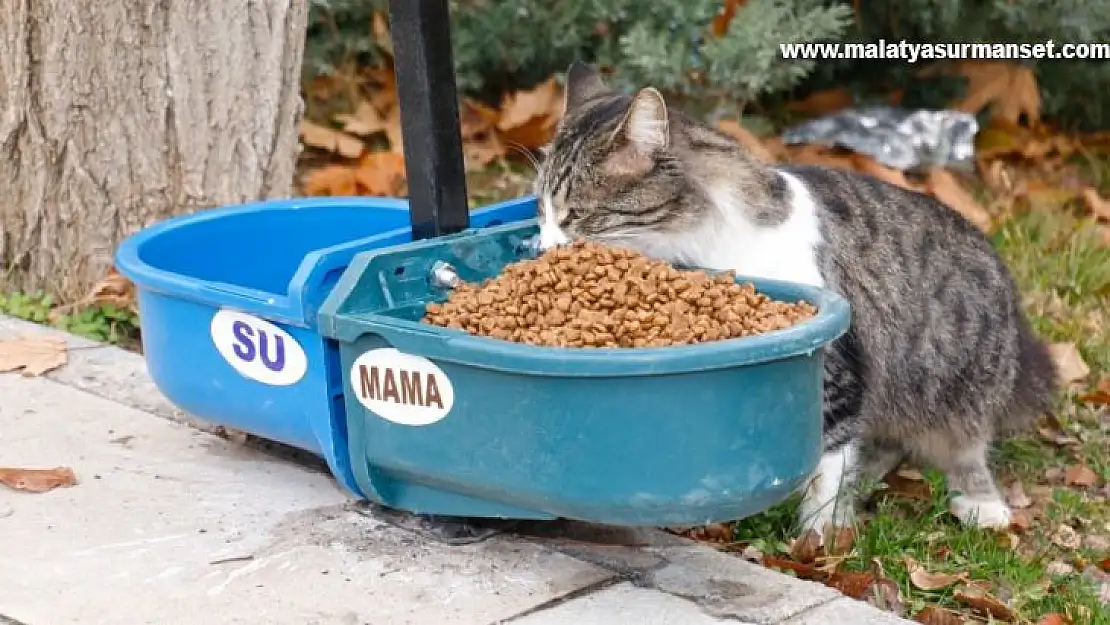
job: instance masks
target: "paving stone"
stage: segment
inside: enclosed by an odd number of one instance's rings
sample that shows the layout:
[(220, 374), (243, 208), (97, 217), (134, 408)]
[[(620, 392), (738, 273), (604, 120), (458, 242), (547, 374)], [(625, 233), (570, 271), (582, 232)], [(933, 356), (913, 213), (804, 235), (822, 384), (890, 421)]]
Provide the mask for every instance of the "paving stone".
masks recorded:
[(110, 400), (176, 421), (186, 422), (200, 429), (213, 430), (215, 426), (188, 415), (177, 408), (159, 392), (147, 371), (145, 361), (141, 355), (63, 332), (44, 326), (0, 315), (0, 338), (8, 338), (27, 334), (57, 337), (66, 341), (68, 348), (68, 364), (48, 373), (46, 377)]
[(903, 619), (888, 612), (882, 611), (868, 604), (845, 597), (841, 597), (831, 602), (823, 604), (786, 621), (782, 625), (910, 625), (914, 622)]
[(560, 552), (627, 574), (635, 574), (658, 567), (665, 562), (660, 554), (647, 551), (646, 547), (687, 544), (674, 536), (653, 528), (618, 527), (560, 519), (549, 521), (526, 522), (519, 524), (514, 531), (521, 536)]
[(778, 623), (816, 606), (842, 596), (834, 590), (818, 584), (789, 577), (743, 560), (735, 555), (724, 553), (699, 545), (648, 549), (663, 557), (669, 564), (647, 574), (644, 580), (648, 585), (695, 602), (707, 613), (720, 618), (730, 618), (763, 625)]
[(708, 615), (694, 603), (656, 590), (637, 587), (629, 583), (623, 583), (606, 589), (512, 621), (513, 625), (745, 625), (734, 619), (722, 620)]
[(11, 513), (0, 519), (0, 570), (8, 573), (0, 587), (0, 614), (30, 625), (166, 624), (185, 625), (280, 624), (489, 625), (610, 579), (614, 573), (511, 536), (459, 547), (446, 547), (356, 512), (328, 476), (260, 452), (45, 379), (0, 374), (0, 452), (5, 466), (39, 467), (72, 466), (79, 480), (78, 485), (36, 495), (0, 488), (0, 509)]

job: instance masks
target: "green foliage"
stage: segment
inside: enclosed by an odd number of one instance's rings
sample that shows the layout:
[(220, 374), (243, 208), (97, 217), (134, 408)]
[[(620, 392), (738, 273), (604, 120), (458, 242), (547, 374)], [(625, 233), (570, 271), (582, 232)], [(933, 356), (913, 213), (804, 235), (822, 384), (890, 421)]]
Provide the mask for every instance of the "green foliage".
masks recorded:
[(848, 5), (823, 6), (812, 0), (752, 0), (733, 19), (725, 36), (707, 42), (703, 50), (709, 81), (740, 101), (759, 96), (789, 90), (814, 70), (815, 61), (802, 61), (784, 62), (779, 55), (779, 44), (813, 42), (838, 38), (847, 28), (852, 11)]
[[(508, 89), (529, 87), (580, 59), (613, 67), (616, 83), (625, 87), (650, 85), (686, 98), (728, 102), (739, 109), (754, 98), (767, 99), (767, 104), (814, 89), (846, 85), (875, 96), (896, 88), (906, 89), (908, 105), (940, 107), (958, 95), (962, 86), (945, 80), (919, 81), (912, 75), (922, 64), (867, 60), (783, 61), (779, 55), (779, 43), (829, 41), (994, 42), (1110, 42), (1110, 0), (878, 0), (860, 3), (832, 0), (749, 0), (735, 15), (724, 37), (711, 37), (708, 25), (725, 0), (661, 0), (653, 3), (630, 0), (452, 0), (454, 51), (459, 87), (468, 95), (494, 100)], [(304, 69), (307, 77), (380, 62), (391, 43), (372, 40), (371, 27), (375, 10), (385, 14), (388, 0), (312, 0)], [(1110, 61), (1044, 60), (1034, 62), (1044, 101), (1044, 114), (1070, 127), (1087, 128), (1110, 126)]]
[[(761, 94), (791, 87), (812, 69), (812, 64), (782, 61), (777, 43), (837, 39), (847, 27), (851, 9), (842, 3), (827, 7), (817, 0), (753, 0), (737, 12), (728, 34), (718, 39), (709, 35), (710, 23), (722, 5), (722, 0), (674, 0), (667, 2), (642, 2), (631, 0), (562, 0), (558, 3), (533, 0), (456, 0), (452, 1), (453, 50), (460, 90), (471, 95), (497, 97), (507, 89), (527, 87), (565, 70), (575, 59), (595, 62), (614, 68), (618, 82), (626, 86), (648, 84), (672, 93), (686, 96), (709, 94), (742, 102)], [(374, 10), (384, 8), (384, 0), (313, 0), (306, 57), (306, 73), (328, 73), (346, 61), (375, 62), (380, 52), (371, 39), (369, 26)]]
[(31, 294), (18, 293), (0, 294), (0, 313), (28, 321), (52, 326), (61, 330), (97, 341), (128, 346), (135, 346), (138, 340), (139, 324), (138, 317), (130, 311), (109, 305), (95, 305), (77, 309), (68, 309), (56, 308), (53, 296), (40, 292)]
[(372, 66), (378, 64), (383, 58), (379, 45), (371, 36), (371, 25), (374, 12), (378, 10), (384, 11), (388, 0), (310, 0), (310, 6), (303, 69), (306, 78), (334, 74), (341, 68), (352, 66)]

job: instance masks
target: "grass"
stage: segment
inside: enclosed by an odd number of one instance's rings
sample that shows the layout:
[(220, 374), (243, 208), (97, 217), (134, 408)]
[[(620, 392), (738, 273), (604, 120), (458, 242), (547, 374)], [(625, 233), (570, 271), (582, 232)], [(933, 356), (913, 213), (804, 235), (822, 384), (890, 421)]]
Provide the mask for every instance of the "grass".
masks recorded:
[[(967, 573), (970, 579), (988, 581), (993, 594), (1006, 600), (1022, 620), (1033, 622), (1054, 611), (1069, 616), (1075, 624), (1110, 625), (1110, 611), (1099, 603), (1096, 586), (1081, 573), (1085, 567), (1109, 556), (1086, 547), (1066, 548), (1054, 543), (1052, 538), (1062, 524), (1074, 528), (1081, 537), (1091, 534), (1110, 538), (1110, 509), (1103, 493), (1066, 485), (1060, 475), (1065, 467), (1082, 462), (1099, 474), (1104, 483), (1110, 479), (1110, 444), (1105, 413), (1078, 401), (1074, 390), (1059, 397), (1057, 415), (1062, 431), (1080, 442), (1063, 448), (1033, 435), (1002, 442), (991, 459), (1001, 486), (1020, 481), (1034, 502), (1035, 517), (1030, 528), (1016, 535), (1016, 545), (1009, 535), (964, 527), (947, 512), (948, 493), (941, 475), (925, 470), (926, 497), (922, 500), (899, 496), (895, 489), (873, 490), (870, 504), (861, 515), (855, 542), (842, 566), (846, 571), (872, 571), (876, 560), (898, 585), (911, 617), (929, 604), (968, 612), (954, 597), (954, 586), (939, 590), (920, 590), (910, 582), (904, 559), (909, 554), (931, 572)], [(1026, 213), (1009, 220), (994, 234), (993, 241), (1010, 266), (1026, 297), (1026, 307), (1039, 334), (1051, 342), (1075, 342), (1092, 371), (1092, 382), (1110, 374), (1110, 247), (1101, 243), (1092, 225), (1062, 213)], [(788, 555), (795, 528), (797, 497), (765, 513), (734, 523), (735, 539), (742, 544), (751, 544), (766, 554)]]
[(109, 343), (135, 350), (140, 349), (138, 316), (129, 310), (109, 305), (94, 305), (76, 308), (57, 306), (52, 295), (41, 293), (17, 293), (0, 294), (0, 314), (54, 327), (60, 330), (101, 342)]

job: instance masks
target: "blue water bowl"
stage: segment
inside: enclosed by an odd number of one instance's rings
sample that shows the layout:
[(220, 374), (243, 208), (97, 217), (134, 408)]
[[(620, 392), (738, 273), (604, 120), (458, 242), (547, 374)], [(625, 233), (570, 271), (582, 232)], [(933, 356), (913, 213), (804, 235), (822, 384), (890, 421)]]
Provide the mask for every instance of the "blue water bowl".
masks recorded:
[[(412, 241), (407, 201), (377, 198), (303, 198), (224, 207), (166, 220), (135, 234), (120, 244), (115, 260), (118, 270), (137, 285), (144, 353), (153, 381), (175, 405), (198, 417), (309, 451), (325, 457), (338, 481), (359, 495), (348, 460), (339, 352), (316, 331), (317, 310), (356, 253)], [(472, 212), (472, 226), (481, 227), (529, 218), (535, 214), (535, 200), (527, 197)]]
[(814, 468), (820, 455), (823, 347), (847, 331), (849, 304), (833, 292), (792, 283), (754, 279), (755, 288), (779, 300), (807, 300), (820, 310), (816, 316), (790, 328), (757, 336), (686, 346), (634, 349), (594, 349), (527, 346), (419, 323), (427, 303), (446, 299), (449, 291), (430, 278), (441, 262), (450, 265), (464, 281), (478, 281), (497, 275), (505, 265), (529, 254), (528, 240), (537, 232), (535, 220), (358, 254), (320, 310), (320, 333), (337, 341), (346, 394), (346, 427), (352, 471), (360, 492), (386, 506), (427, 514), (543, 519), (557, 517), (625, 525), (684, 525), (741, 518), (761, 511), (787, 497)]

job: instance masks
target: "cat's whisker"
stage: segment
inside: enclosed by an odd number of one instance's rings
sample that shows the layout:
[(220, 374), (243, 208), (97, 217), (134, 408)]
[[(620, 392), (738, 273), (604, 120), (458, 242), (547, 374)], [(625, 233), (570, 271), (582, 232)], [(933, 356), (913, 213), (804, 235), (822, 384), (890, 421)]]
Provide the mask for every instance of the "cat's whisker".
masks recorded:
[(538, 173), (540, 166), (540, 162), (532, 151), (525, 147), (524, 145), (514, 141), (506, 140), (505, 144), (524, 157), (533, 168), (533, 173)]

